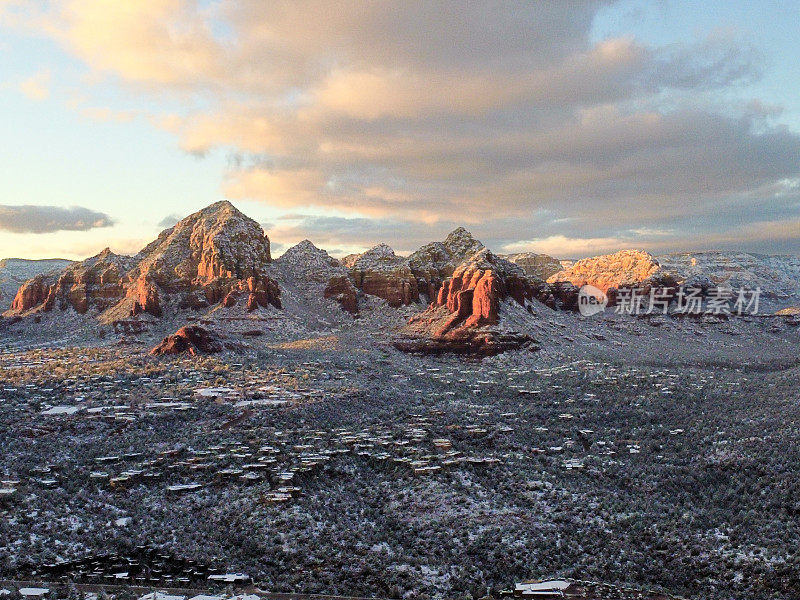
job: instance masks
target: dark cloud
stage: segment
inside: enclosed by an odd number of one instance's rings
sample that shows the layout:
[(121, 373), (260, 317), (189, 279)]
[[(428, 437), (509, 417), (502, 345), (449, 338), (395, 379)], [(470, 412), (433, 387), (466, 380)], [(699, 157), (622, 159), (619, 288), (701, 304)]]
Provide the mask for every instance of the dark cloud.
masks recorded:
[(59, 231), (85, 231), (95, 228), (108, 227), (114, 224), (113, 220), (107, 214), (76, 206), (68, 207), (25, 205), (0, 205), (0, 229), (16, 233), (49, 233)]
[[(223, 192), (232, 199), (259, 200), (271, 206), (270, 238), (286, 243), (306, 238), (341, 250), (386, 241), (402, 252), (441, 237), (456, 225), (466, 225), (493, 248), (534, 246), (580, 254), (618, 244), (657, 248), (690, 243), (688, 234), (705, 244), (731, 244), (792, 247), (800, 235), (789, 226), (798, 219), (796, 195), (800, 178), (800, 134), (775, 123), (782, 108), (741, 92), (763, 76), (767, 62), (756, 47), (720, 29), (694, 41), (653, 46), (624, 33), (596, 41), (591, 34), (596, 15), (606, 1), (454, 3), (447, 0), (411, 3), (311, 0), (301, 3), (244, 0), (205, 11), (173, 11), (166, 2), (131, 11), (115, 5), (77, 6), (51, 28), (94, 68), (161, 94), (167, 89), (198, 100), (195, 111), (164, 115), (162, 126), (180, 137), (183, 149), (200, 154), (219, 146), (231, 152)], [(115, 23), (114, 35), (71, 37), (99, 19)], [(176, 24), (183, 33), (178, 41), (170, 33)], [(224, 42), (213, 34), (225, 30)]]

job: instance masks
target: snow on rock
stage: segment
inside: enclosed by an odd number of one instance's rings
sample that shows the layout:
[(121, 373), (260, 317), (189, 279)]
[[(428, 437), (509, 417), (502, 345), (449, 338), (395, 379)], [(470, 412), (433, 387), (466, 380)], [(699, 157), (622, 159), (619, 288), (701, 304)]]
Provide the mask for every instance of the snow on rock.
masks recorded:
[(780, 299), (800, 298), (800, 257), (789, 255), (765, 255), (728, 251), (710, 251), (708, 252), (680, 253), (667, 254), (656, 257), (664, 269), (672, 272), (687, 285), (720, 286), (735, 289), (743, 288), (748, 289), (761, 288), (764, 297)]
[(675, 280), (650, 253), (637, 250), (623, 250), (616, 253), (578, 260), (568, 268), (553, 275), (547, 281), (551, 283), (567, 282), (579, 287), (588, 284), (598, 288), (604, 292), (626, 288), (641, 288), (648, 290), (653, 287), (671, 287), (675, 285)]
[(527, 276), (535, 280), (546, 280), (560, 271), (564, 269), (562, 262), (546, 254), (539, 254), (531, 252), (525, 252), (505, 255), (505, 259), (521, 267)]
[(228, 307), (234, 305), (239, 295), (247, 295), (248, 310), (269, 306), (280, 307), (279, 288), (266, 274), (271, 260), (269, 240), (257, 223), (240, 212), (229, 202), (223, 200), (185, 218), (161, 234), (134, 257), (119, 256), (107, 249), (98, 255), (79, 263), (72, 264), (57, 275), (42, 275), (28, 281), (20, 287), (9, 314), (14, 315), (71, 308), (81, 315), (93, 309), (102, 314), (102, 321), (113, 322), (143, 313), (161, 316), (167, 305), (177, 309), (202, 309), (224, 301)]
[(391, 248), (385, 244), (379, 244), (351, 261), (350, 273), (356, 287), (365, 293), (384, 299), (391, 307), (398, 307), (419, 301), (419, 291), (416, 279), (412, 272), (407, 258), (397, 256)]

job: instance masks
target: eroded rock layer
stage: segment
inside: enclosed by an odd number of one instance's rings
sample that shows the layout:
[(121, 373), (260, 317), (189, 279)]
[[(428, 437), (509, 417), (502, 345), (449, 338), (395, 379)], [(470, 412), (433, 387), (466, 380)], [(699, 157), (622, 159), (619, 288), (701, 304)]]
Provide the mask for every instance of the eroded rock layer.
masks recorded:
[(249, 310), (271, 306), (280, 308), (280, 292), (276, 282), (266, 274), (271, 261), (269, 240), (257, 223), (244, 215), (228, 202), (218, 202), (186, 218), (160, 234), (157, 239), (132, 258), (119, 256), (107, 249), (95, 257), (71, 265), (57, 275), (39, 276), (26, 282), (20, 288), (10, 310), (14, 314), (72, 308), (82, 315), (93, 309), (104, 314), (110, 322), (145, 313), (160, 317), (168, 305), (181, 309), (201, 309), (224, 301), (224, 306), (234, 306), (240, 296), (246, 296)]
[(398, 307), (419, 301), (419, 291), (417, 282), (406, 258), (396, 256), (393, 250), (385, 244), (381, 244), (360, 255), (357, 259), (349, 261), (351, 265), (350, 273), (356, 287), (368, 294), (383, 298), (391, 307)]
[(173, 355), (186, 353), (192, 356), (222, 352), (224, 348), (222, 341), (214, 334), (199, 325), (188, 325), (179, 329), (172, 335), (165, 337), (160, 344), (153, 348), (149, 353), (154, 356)]
[(641, 288), (645, 294), (653, 287), (675, 287), (676, 279), (663, 269), (658, 261), (648, 252), (633, 250), (624, 250), (616, 253), (583, 259), (575, 262), (568, 268), (555, 274), (548, 279), (548, 283), (569, 283), (579, 288), (584, 285), (591, 285), (612, 296), (616, 290), (623, 289)]
[(456, 353), (468, 353), (487, 355), (529, 343), (532, 339), (523, 333), (506, 330), (501, 324), (503, 302), (513, 302), (527, 309), (540, 292), (524, 275), (520, 268), (482, 248), (456, 268), (451, 277), (442, 283), (434, 300), (427, 310), (411, 318), (395, 344), (398, 348), (410, 351), (436, 353), (450, 351)]

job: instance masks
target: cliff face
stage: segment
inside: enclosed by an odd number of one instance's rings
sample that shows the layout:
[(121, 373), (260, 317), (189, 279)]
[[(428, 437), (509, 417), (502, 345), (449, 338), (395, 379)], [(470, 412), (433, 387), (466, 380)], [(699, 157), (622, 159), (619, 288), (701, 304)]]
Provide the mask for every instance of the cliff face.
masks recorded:
[(119, 302), (125, 295), (124, 274), (130, 263), (130, 259), (117, 255), (107, 249), (99, 254), (82, 262), (72, 264), (58, 274), (39, 275), (23, 284), (18, 291), (11, 307), (11, 311), (24, 312), (39, 306), (47, 312), (55, 308), (64, 310), (70, 307), (82, 315), (92, 308), (102, 311)]
[(241, 213), (229, 202), (219, 202), (187, 217), (166, 231), (134, 257), (118, 256), (106, 249), (101, 254), (70, 266), (56, 276), (40, 276), (21, 285), (12, 307), (12, 312), (18, 314), (36, 310), (46, 311), (71, 308), (82, 315), (93, 308), (101, 313), (108, 311), (111, 318), (122, 318), (143, 313), (161, 316), (167, 304), (182, 309), (207, 307), (226, 299), (230, 305), (238, 296), (246, 294), (249, 309), (270, 306), (280, 307), (279, 290), (276, 283), (266, 273), (271, 259), (269, 241), (258, 224)]
[(445, 279), (451, 277), (459, 265), (485, 247), (477, 240), (464, 227), (459, 227), (450, 233), (443, 242), (433, 242), (424, 246), (409, 256), (409, 266), (417, 282), (417, 286), (420, 293), (426, 295), (430, 302), (437, 297), (440, 287)]
[(8, 310), (22, 284), (31, 279), (41, 274), (49, 274), (62, 271), (73, 262), (65, 259), (53, 259), (33, 260), (13, 258), (0, 260), (0, 311)]
[(147, 278), (165, 290), (207, 285), (218, 279), (242, 280), (263, 275), (271, 260), (269, 240), (258, 223), (243, 214), (227, 201), (214, 204), (183, 219), (173, 227), (163, 232), (137, 255), (138, 263), (128, 276), (131, 280)]
[(360, 255), (348, 255), (342, 259), (342, 263), (349, 271), (355, 286), (365, 293), (377, 296), (386, 300), (390, 306), (397, 307), (420, 301), (422, 295), (429, 301), (435, 300), (443, 281), (451, 276), (459, 265), (484, 247), (482, 243), (474, 239), (466, 229), (460, 227), (449, 234), (444, 241), (426, 244), (407, 258), (397, 256), (389, 246), (381, 244)]
[(673, 287), (676, 283), (675, 278), (663, 269), (659, 261), (647, 252), (632, 250), (624, 250), (616, 253), (584, 259), (574, 262), (570, 267), (551, 276), (547, 281), (552, 284), (566, 282), (578, 287), (588, 284), (598, 288), (606, 293), (623, 288), (642, 288), (647, 291), (652, 287)]
[(529, 337), (502, 330), (502, 303), (508, 299), (526, 308), (532, 300), (537, 297), (538, 291), (526, 278), (520, 268), (482, 248), (456, 267), (452, 275), (441, 284), (436, 297), (427, 310), (411, 318), (403, 331), (404, 338), (398, 341), (397, 347), (406, 350), (436, 353), (446, 351), (467, 353), (471, 347), (477, 354), (490, 354), (516, 347), (530, 341)]
[(505, 259), (521, 267), (526, 275), (530, 278), (545, 281), (563, 269), (562, 262), (546, 254), (538, 254), (530, 252), (523, 252), (504, 256)]
[(396, 256), (393, 250), (385, 244), (381, 244), (360, 255), (355, 260), (351, 260), (350, 274), (356, 287), (364, 292), (384, 299), (392, 308), (410, 304), (419, 300), (419, 291), (416, 279), (413, 274), (409, 265), (408, 259)]
[(536, 296), (536, 291), (517, 267), (498, 257), (486, 248), (482, 248), (456, 268), (452, 276), (443, 282), (431, 307), (446, 307), (450, 316), (433, 335), (442, 336), (455, 327), (472, 328), (498, 324), (501, 301), (510, 297), (523, 307)]

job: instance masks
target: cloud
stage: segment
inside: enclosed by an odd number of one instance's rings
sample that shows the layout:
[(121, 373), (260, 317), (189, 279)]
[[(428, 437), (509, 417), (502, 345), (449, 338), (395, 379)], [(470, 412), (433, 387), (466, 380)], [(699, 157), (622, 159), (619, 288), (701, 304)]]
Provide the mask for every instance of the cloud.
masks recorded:
[(49, 96), (50, 91), (49, 86), (51, 76), (49, 70), (43, 70), (38, 72), (29, 78), (19, 83), (19, 89), (24, 95), (33, 100), (40, 101), (46, 100)]
[[(200, 154), (221, 147), (233, 155), (221, 189), (228, 198), (261, 202), (279, 211), (307, 214), (304, 220), (278, 226), (270, 236), (318, 233), (338, 247), (368, 246), (380, 233), (406, 247), (427, 232), (445, 233), (451, 224), (465, 224), (497, 245), (535, 243), (558, 252), (589, 252), (618, 243), (663, 246), (688, 242), (680, 231), (723, 244), (733, 234), (742, 235), (742, 244), (769, 244), (772, 228), (755, 224), (795, 220), (800, 208), (773, 190), (782, 182), (800, 178), (800, 134), (774, 123), (782, 108), (743, 92), (763, 75), (767, 63), (759, 50), (726, 30), (693, 41), (651, 46), (627, 34), (595, 41), (590, 32), (601, 2), (426, 3), (303, 2), (250, 0), (222, 3), (170, 0), (112, 3), (95, 0), (66, 0), (43, 12), (31, 12), (24, 27), (53, 38), (86, 63), (94, 82), (114, 81), (135, 98), (142, 94), (150, 123), (174, 134), (185, 151)], [(338, 233), (324, 215), (345, 214)], [(114, 118), (98, 106), (87, 113), (94, 118)], [(26, 11), (19, 8), (13, 18), (18, 27)]]
[(49, 233), (59, 231), (87, 231), (94, 228), (110, 227), (114, 224), (112, 219), (106, 214), (77, 206), (67, 208), (54, 206), (14, 205), (0, 205), (0, 229), (14, 233)]

